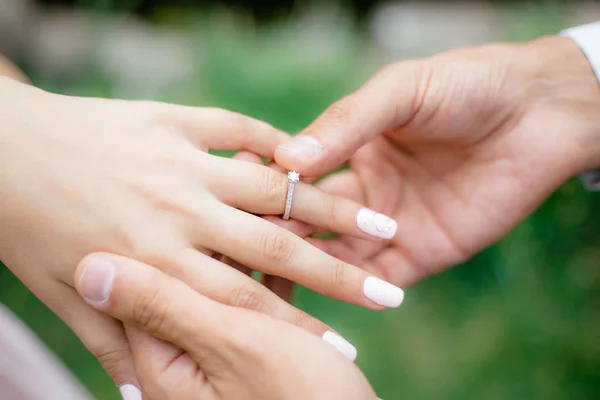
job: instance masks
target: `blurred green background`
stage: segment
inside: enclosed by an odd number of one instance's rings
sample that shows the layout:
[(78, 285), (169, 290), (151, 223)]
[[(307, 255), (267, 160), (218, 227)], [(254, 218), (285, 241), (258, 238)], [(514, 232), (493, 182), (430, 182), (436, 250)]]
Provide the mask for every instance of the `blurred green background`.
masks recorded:
[[(549, 1), (491, 2), (460, 2), (296, 1), (274, 2), (246, 1), (115, 1), (105, 0), (50, 1), (0, 0), (0, 50), (19, 62), (36, 84), (48, 90), (75, 95), (154, 99), (193, 105), (221, 106), (262, 119), (292, 133), (300, 131), (330, 103), (353, 90), (380, 67), (394, 60), (424, 56), (454, 47), (498, 40), (525, 40), (573, 25), (600, 19), (598, 2)], [(578, 181), (569, 182), (504, 240), (461, 266), (409, 289), (402, 308), (376, 313), (331, 300), (299, 288), (294, 303), (337, 329), (359, 349), (358, 363), (382, 399), (600, 399), (600, 195), (584, 192)], [(0, 276), (0, 300), (22, 318), (100, 400), (119, 399), (117, 389), (76, 337), (5, 269)]]

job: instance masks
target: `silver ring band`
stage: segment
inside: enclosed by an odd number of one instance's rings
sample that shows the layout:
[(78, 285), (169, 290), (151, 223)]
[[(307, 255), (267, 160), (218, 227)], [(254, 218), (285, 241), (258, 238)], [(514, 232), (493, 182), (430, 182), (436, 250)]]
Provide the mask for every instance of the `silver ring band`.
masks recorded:
[(300, 175), (294, 171), (290, 171), (288, 174), (288, 187), (285, 205), (285, 210), (283, 216), (283, 220), (289, 220), (291, 212), (292, 206), (295, 187), (296, 183), (300, 180)]

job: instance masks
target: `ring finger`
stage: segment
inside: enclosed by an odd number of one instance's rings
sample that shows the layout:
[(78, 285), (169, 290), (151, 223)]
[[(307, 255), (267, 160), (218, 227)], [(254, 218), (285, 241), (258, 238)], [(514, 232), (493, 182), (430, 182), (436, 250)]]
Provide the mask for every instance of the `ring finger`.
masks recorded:
[[(350, 235), (366, 239), (371, 238), (390, 239), (395, 235), (397, 228), (397, 223), (392, 219), (384, 215), (368, 209), (349, 199), (328, 194), (311, 185), (299, 181), (295, 186), (291, 211), (291, 217), (338, 233)], [(212, 174), (219, 178), (209, 183), (214, 194), (223, 202), (231, 206), (253, 213), (265, 215), (276, 215), (284, 213), (286, 200), (290, 183), (286, 175), (264, 166), (237, 160), (221, 158), (218, 166), (220, 174)]]

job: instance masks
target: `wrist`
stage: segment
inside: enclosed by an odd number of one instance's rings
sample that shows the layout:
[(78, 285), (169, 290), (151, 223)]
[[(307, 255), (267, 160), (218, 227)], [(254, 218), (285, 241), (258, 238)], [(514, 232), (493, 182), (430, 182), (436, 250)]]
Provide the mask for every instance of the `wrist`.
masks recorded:
[(0, 76), (0, 205), (0, 229), (4, 229), (6, 220), (14, 214), (14, 208), (20, 201), (16, 195), (23, 184), (23, 178), (28, 179), (33, 178), (29, 174), (25, 165), (34, 158), (31, 151), (32, 135), (28, 135), (28, 126), (36, 121), (41, 116), (36, 105), (41, 99), (40, 95), (43, 91), (5, 76)]
[(558, 127), (570, 136), (564, 138), (566, 143), (570, 143), (576, 151), (577, 156), (573, 160), (570, 173), (574, 175), (600, 166), (600, 83), (588, 59), (578, 44), (569, 37), (559, 36), (549, 36), (540, 38), (528, 43), (528, 49), (533, 56), (533, 66), (534, 79), (533, 92), (537, 102), (541, 102), (552, 107), (554, 113), (553, 117), (559, 116), (558, 123), (568, 124), (568, 128), (564, 126)]

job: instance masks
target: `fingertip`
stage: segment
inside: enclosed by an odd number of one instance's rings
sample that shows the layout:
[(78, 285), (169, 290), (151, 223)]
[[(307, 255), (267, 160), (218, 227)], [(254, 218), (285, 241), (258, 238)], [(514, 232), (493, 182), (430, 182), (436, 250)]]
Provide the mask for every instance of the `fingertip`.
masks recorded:
[(361, 208), (355, 216), (355, 221), (358, 228), (363, 232), (374, 238), (385, 239), (390, 240), (396, 235), (398, 225), (396, 221), (392, 218), (385, 215), (366, 208)]
[(378, 305), (389, 308), (396, 308), (400, 306), (404, 299), (404, 291), (400, 288), (392, 284), (374, 276), (368, 276), (363, 283), (363, 293), (369, 300)]
[(274, 159), (278, 165), (288, 170), (294, 170), (304, 175), (312, 176), (312, 171), (321, 158), (324, 151), (323, 145), (316, 139), (310, 136), (303, 135), (299, 135), (284, 143), (279, 145), (275, 151)]
[(142, 394), (140, 390), (135, 386), (131, 384), (125, 384), (119, 387), (121, 395), (123, 398), (123, 400), (142, 400)]
[(306, 161), (312, 161), (320, 157), (325, 147), (314, 137), (306, 135), (299, 135), (294, 137), (286, 142), (279, 145), (277, 149), (285, 151), (294, 155), (297, 157)]
[(87, 302), (93, 305), (99, 305), (105, 303), (108, 299), (112, 290), (116, 273), (116, 265), (112, 260), (101, 253), (95, 253), (87, 256), (81, 261), (77, 269), (76, 284), (77, 291)]
[(322, 335), (322, 339), (339, 351), (349, 360), (353, 362), (357, 359), (357, 348), (340, 335), (332, 331), (327, 331)]

